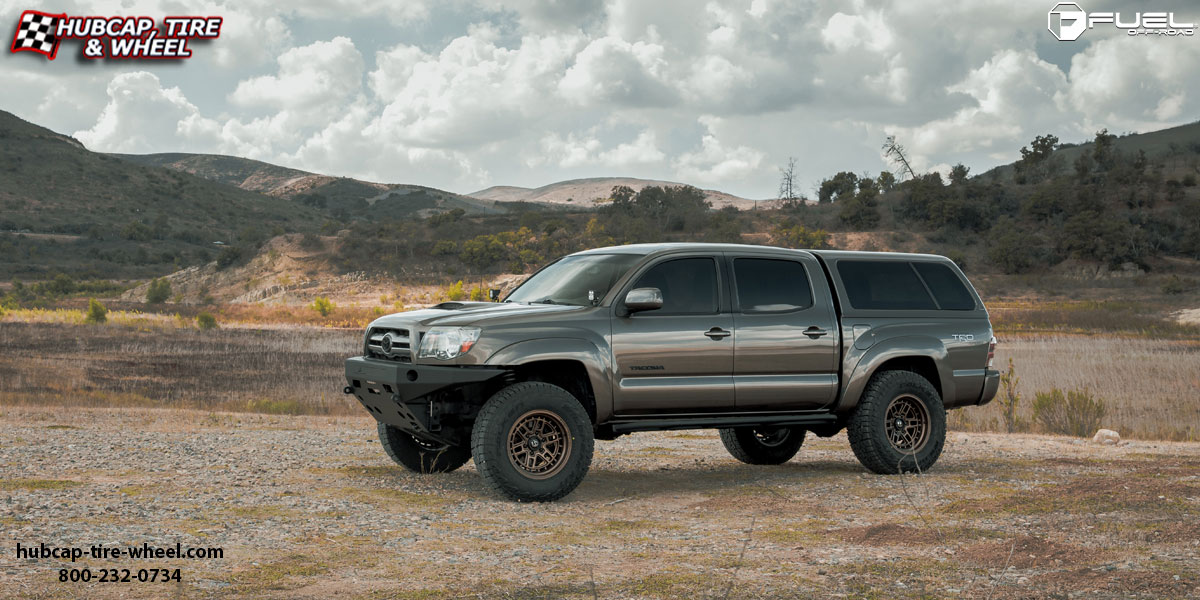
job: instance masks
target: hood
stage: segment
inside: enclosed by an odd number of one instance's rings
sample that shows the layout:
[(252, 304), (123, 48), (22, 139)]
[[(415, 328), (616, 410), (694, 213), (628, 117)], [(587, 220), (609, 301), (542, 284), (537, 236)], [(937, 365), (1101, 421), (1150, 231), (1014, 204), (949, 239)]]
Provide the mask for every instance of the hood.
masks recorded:
[(528, 316), (544, 316), (548, 314), (582, 311), (588, 307), (561, 305), (452, 301), (442, 303), (429, 308), (398, 313), (381, 317), (372, 322), (368, 327), (410, 327), (414, 324), (421, 325), (422, 329), (438, 325), (474, 325), (501, 318)]

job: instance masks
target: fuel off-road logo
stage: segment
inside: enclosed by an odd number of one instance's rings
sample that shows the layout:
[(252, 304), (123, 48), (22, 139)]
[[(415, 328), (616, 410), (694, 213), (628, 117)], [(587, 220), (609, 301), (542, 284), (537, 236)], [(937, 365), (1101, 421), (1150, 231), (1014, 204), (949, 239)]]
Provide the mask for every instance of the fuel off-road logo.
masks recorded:
[(51, 60), (56, 58), (60, 42), (73, 39), (82, 41), (81, 56), (90, 59), (189, 59), (192, 54), (187, 41), (194, 39), (214, 39), (219, 37), (223, 21), (221, 17), (201, 16), (167, 16), (157, 23), (151, 17), (91, 16), (72, 16), (28, 10), (21, 14), (10, 49), (13, 53), (25, 51), (39, 53)]
[(1189, 37), (1194, 35), (1195, 23), (1178, 21), (1174, 12), (1087, 12), (1075, 2), (1059, 2), (1048, 13), (1048, 30), (1060, 41), (1076, 41), (1087, 29), (1093, 29), (1098, 25), (1105, 25), (1124, 30), (1128, 36), (1138, 36)]

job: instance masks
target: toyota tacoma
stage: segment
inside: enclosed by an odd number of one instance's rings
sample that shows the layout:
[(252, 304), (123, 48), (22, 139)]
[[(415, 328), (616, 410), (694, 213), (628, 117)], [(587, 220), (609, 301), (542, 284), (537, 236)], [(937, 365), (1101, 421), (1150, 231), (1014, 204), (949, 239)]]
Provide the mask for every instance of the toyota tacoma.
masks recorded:
[(519, 501), (552, 501), (569, 494), (585, 476), (593, 456), (593, 442), (641, 431), (715, 428), (731, 456), (750, 465), (782, 464), (794, 457), (809, 433), (827, 438), (845, 429), (855, 456), (871, 472), (887, 474), (930, 469), (944, 449), (947, 409), (986, 404), (995, 396), (1000, 374), (992, 368), (995, 340), (985, 306), (959, 268), (949, 259), (936, 255), (789, 249), (750, 245), (662, 243), (600, 248), (564, 256), (534, 273), (501, 302), (445, 302), (429, 308), (380, 317), (367, 327), (361, 354), (345, 361), (346, 393), (353, 394), (375, 418), (384, 450), (397, 463), (417, 473), (449, 473), (473, 459), (480, 475), (501, 494)]

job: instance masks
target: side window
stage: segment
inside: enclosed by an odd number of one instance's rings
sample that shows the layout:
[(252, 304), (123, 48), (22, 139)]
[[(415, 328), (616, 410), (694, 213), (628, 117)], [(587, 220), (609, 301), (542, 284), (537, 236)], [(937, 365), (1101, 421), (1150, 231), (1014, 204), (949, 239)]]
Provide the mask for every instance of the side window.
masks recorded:
[(776, 312), (795, 310), (811, 307), (813, 303), (811, 287), (805, 268), (801, 263), (789, 260), (749, 258), (735, 258), (734, 263), (736, 290), (740, 309), (743, 313)]
[(937, 308), (933, 300), (913, 269), (908, 262), (893, 261), (839, 260), (837, 264), (838, 273), (852, 307), (858, 309), (902, 310), (907, 309), (932, 310)]
[(974, 298), (958, 276), (953, 271), (949, 266), (940, 263), (914, 262), (914, 266), (933, 294), (941, 308), (945, 310), (973, 310), (976, 306)]
[(684, 258), (663, 262), (653, 267), (638, 279), (632, 288), (654, 287), (662, 291), (664, 303), (662, 309), (643, 313), (647, 315), (680, 314), (712, 314), (718, 312), (718, 282), (715, 261), (711, 258)]

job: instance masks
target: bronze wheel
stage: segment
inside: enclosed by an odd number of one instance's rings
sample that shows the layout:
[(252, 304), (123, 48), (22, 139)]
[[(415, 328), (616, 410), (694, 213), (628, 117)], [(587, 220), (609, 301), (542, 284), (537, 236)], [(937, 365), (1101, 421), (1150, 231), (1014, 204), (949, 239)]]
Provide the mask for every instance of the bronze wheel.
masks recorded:
[(525, 381), (512, 384), (497, 392), (485, 403), (475, 421), (472, 432), (472, 451), (476, 467), (485, 481), (498, 491), (513, 500), (546, 502), (556, 500), (570, 493), (585, 476), (592, 458), (594, 434), (592, 421), (587, 411), (577, 398), (563, 388), (541, 381)]
[(885, 413), (885, 434), (894, 449), (906, 454), (913, 454), (922, 450), (929, 439), (930, 427), (930, 420), (929, 413), (922, 401), (914, 396), (906, 394), (895, 397), (889, 404)]
[(508, 457), (512, 465), (525, 477), (540, 480), (552, 477), (562, 470), (567, 463), (571, 452), (572, 441), (569, 428), (564, 420), (558, 414), (545, 410), (535, 409), (527, 412), (516, 419), (510, 429), (507, 438)]

